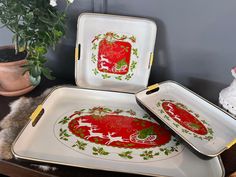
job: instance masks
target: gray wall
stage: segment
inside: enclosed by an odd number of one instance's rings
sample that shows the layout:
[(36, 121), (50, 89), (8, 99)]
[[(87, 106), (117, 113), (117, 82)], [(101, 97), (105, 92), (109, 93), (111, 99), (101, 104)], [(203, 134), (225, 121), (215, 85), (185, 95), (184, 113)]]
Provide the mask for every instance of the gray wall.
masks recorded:
[(233, 78), (230, 73), (230, 69), (236, 64), (236, 10), (236, 0), (230, 0), (225, 1), (219, 0), (135, 0), (108, 0), (107, 8), (109, 13), (118, 14), (143, 16), (155, 20), (159, 28), (160, 32), (156, 50), (158, 54), (155, 58), (155, 62), (152, 70), (150, 82), (160, 81), (168, 79), (175, 80), (185, 85), (214, 102), (217, 100), (219, 91), (233, 80)]
[[(201, 95), (214, 102), (217, 101), (219, 91), (232, 81), (230, 70), (236, 63), (236, 20), (236, 0), (230, 0), (225, 1), (219, 0), (129, 0), (75, 0), (74, 4), (69, 10), (68, 32), (66, 37), (58, 46), (55, 51), (49, 52), (48, 56), (50, 59), (48, 64), (54, 71), (57, 77), (62, 77), (68, 79), (73, 79), (73, 59), (77, 16), (82, 12), (86, 11), (105, 12), (113, 14), (117, 14), (146, 17), (156, 21), (160, 31), (156, 46), (156, 53), (155, 60), (151, 74), (150, 83), (158, 82), (169, 79), (178, 81)], [(0, 29), (0, 45), (10, 42), (9, 33), (4, 29)]]
[[(7, 29), (5, 28), (0, 28), (0, 45), (7, 45), (12, 43), (11, 40), (12, 33)], [(0, 26), (4, 26), (1, 24), (0, 22)]]

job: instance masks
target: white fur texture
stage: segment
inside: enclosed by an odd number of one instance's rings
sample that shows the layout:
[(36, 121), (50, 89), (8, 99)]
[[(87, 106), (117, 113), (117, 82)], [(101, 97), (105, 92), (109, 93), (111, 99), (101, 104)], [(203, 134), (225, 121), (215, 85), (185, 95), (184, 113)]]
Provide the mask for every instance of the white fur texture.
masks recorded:
[(35, 98), (30, 98), (22, 97), (15, 101), (10, 104), (10, 113), (3, 118), (0, 122), (0, 158), (3, 159), (9, 159), (13, 158), (13, 156), (11, 152), (11, 146), (14, 140), (20, 131), (25, 125), (28, 121), (31, 114), (34, 111), (38, 104), (40, 104), (52, 89), (52, 88), (46, 90), (43, 94)]
[[(10, 104), (10, 113), (4, 117), (0, 123), (0, 159), (11, 159), (13, 158), (13, 154), (11, 152), (11, 146), (16, 137), (28, 121), (31, 114), (36, 108), (45, 98), (53, 88), (49, 88), (41, 95), (35, 98), (30, 98), (22, 97), (15, 101)], [(33, 166), (43, 171), (54, 171), (58, 168), (45, 165), (30, 164)]]

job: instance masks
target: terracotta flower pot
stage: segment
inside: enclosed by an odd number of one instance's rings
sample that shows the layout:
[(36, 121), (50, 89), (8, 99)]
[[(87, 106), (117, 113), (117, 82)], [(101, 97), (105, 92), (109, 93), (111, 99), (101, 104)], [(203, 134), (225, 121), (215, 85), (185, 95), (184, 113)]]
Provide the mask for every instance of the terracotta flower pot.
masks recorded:
[[(27, 64), (27, 60), (23, 58), (15, 61), (5, 62), (0, 62), (0, 95), (9, 96), (17, 96), (22, 95), (30, 91), (34, 88), (31, 84), (29, 78), (29, 74), (27, 71), (23, 76), (23, 70), (22, 65), (23, 65)], [(14, 49), (14, 46), (4, 46), (0, 47), (0, 52), (2, 52), (5, 50), (9, 50)]]

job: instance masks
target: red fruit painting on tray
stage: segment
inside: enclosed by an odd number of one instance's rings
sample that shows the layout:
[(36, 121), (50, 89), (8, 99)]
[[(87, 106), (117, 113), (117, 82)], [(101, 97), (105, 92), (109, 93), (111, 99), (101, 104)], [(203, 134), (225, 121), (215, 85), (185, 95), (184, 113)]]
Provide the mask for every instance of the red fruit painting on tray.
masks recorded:
[(108, 39), (104, 39), (100, 41), (99, 46), (98, 57), (98, 61), (97, 66), (99, 71), (104, 72), (118, 74), (125, 74), (128, 72), (130, 63), (131, 49), (132, 45), (128, 42), (118, 41), (113, 41), (113, 42), (106, 40)]
[(55, 129), (55, 133), (60, 141), (61, 141), (69, 147), (83, 152), (87, 154), (91, 154), (97, 156), (109, 156), (109, 158), (120, 160), (125, 159), (129, 160), (134, 159), (137, 161), (147, 160), (156, 158), (161, 159), (180, 153), (183, 148), (179, 142), (173, 137), (169, 131), (157, 123), (147, 114), (142, 115), (141, 118), (137, 118), (141, 115), (131, 109), (126, 110), (122, 109), (112, 109), (105, 107), (94, 107), (89, 109), (81, 109), (65, 116), (57, 122)]
[(103, 77), (101, 78), (104, 79), (126, 80), (128, 81), (134, 76), (135, 72), (134, 72), (137, 67), (139, 55), (139, 51), (137, 47), (137, 40), (135, 36), (131, 35), (118, 34), (113, 32), (108, 32), (104, 34), (100, 34), (96, 35), (92, 41), (92, 54), (91, 59), (93, 68), (92, 71), (94, 75)]
[(157, 103), (157, 106), (161, 108), (159, 112), (163, 114), (163, 113), (167, 114), (164, 117), (168, 120), (172, 119), (175, 122), (172, 122), (175, 127), (178, 128), (181, 126), (185, 128), (186, 129), (182, 129), (183, 134), (184, 133), (193, 134), (195, 138), (196, 137), (202, 139), (211, 140), (213, 137), (213, 132), (208, 123), (203, 119), (204, 120), (199, 120), (200, 116), (189, 109), (184, 105), (180, 103), (178, 103), (172, 100), (161, 100), (161, 101)]

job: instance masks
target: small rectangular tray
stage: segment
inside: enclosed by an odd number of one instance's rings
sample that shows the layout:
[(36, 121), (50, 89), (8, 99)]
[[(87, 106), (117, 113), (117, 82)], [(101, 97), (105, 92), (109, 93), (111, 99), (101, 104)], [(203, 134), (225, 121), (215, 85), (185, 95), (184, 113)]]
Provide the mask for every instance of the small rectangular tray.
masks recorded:
[(29, 122), (16, 139), (12, 147), (12, 151), (16, 158), (73, 166), (94, 169), (122, 172), (153, 176), (162, 175), (160, 176), (190, 177), (217, 177), (224, 176), (224, 170), (219, 156), (208, 160), (204, 160), (195, 155), (187, 148), (176, 140), (167, 130), (162, 127), (143, 110), (137, 105), (134, 94), (112, 92), (84, 89), (80, 89), (76, 87), (60, 87), (53, 91), (32, 115)]
[(225, 150), (231, 147), (236, 141), (236, 122), (232, 116), (225, 111), (214, 105), (198, 95), (179, 84), (175, 82), (171, 81), (167, 81), (159, 84), (154, 85), (136, 94), (136, 98), (139, 103), (150, 111), (154, 114), (164, 123), (172, 130), (197, 151), (204, 155), (211, 157), (217, 156)]

